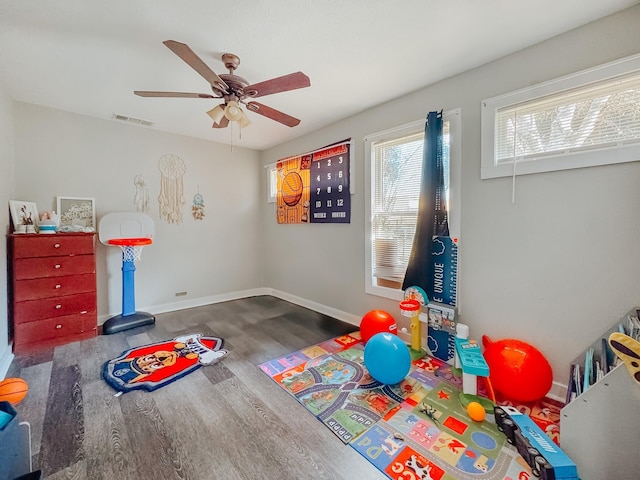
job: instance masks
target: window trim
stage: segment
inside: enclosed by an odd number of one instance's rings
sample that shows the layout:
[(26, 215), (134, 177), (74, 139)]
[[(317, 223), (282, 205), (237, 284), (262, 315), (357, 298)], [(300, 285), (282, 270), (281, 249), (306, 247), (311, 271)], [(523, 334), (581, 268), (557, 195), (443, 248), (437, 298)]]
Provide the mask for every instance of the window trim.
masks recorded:
[[(378, 286), (374, 284), (372, 273), (372, 220), (371, 197), (373, 190), (373, 143), (388, 140), (411, 134), (418, 130), (424, 131), (426, 118), (424, 118), (390, 129), (364, 136), (365, 150), (365, 171), (366, 175), (365, 192), (365, 293), (399, 301), (404, 299), (404, 291), (391, 288)], [(449, 223), (450, 237), (460, 238), (461, 218), (461, 184), (462, 162), (462, 113), (461, 108), (443, 112), (443, 120), (450, 122), (450, 136), (449, 209)], [(460, 290), (458, 284), (457, 296), (460, 300)], [(460, 256), (457, 263), (460, 268)]]
[(570, 89), (574, 89), (618, 76), (640, 71), (640, 53), (611, 62), (512, 92), (483, 100), (481, 104), (481, 179), (486, 179), (517, 175), (529, 174), (604, 165), (636, 161), (640, 160), (640, 145), (636, 144), (612, 147), (605, 147), (584, 152), (560, 153), (556, 155), (519, 161), (517, 158), (514, 166), (514, 161), (504, 162), (498, 165), (495, 159), (495, 123), (497, 109), (512, 106)]
[(276, 163), (265, 166), (267, 173), (267, 199), (268, 203), (275, 203), (277, 199), (277, 172)]

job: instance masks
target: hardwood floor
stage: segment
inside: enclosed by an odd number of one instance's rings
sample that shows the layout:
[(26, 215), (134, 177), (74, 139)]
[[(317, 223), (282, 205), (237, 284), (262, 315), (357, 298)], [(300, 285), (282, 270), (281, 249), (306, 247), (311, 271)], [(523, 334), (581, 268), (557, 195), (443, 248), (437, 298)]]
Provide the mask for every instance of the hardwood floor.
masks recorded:
[[(381, 480), (387, 478), (354, 450), (342, 442), (257, 367), (261, 363), (333, 337), (354, 331), (356, 327), (270, 296), (261, 296), (157, 315), (156, 324), (58, 347), (52, 350), (15, 358), (7, 376), (21, 377), (29, 383), (29, 394), (16, 408), (22, 421), (30, 422), (32, 429), (33, 466), (42, 469), (46, 479), (139, 479), (144, 480), (181, 479), (187, 480), (232, 479), (318, 479)], [(154, 392), (133, 391), (117, 397), (101, 377), (102, 364), (129, 348), (171, 338), (188, 332), (221, 337), (230, 353), (215, 365), (204, 367)]]

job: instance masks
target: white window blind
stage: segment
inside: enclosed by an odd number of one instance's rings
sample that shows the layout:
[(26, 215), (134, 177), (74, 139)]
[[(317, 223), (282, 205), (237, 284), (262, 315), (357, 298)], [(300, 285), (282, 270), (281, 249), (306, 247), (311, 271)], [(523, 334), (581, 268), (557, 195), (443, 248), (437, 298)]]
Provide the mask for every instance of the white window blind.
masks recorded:
[[(377, 285), (395, 288), (401, 288), (413, 242), (417, 219), (423, 157), (424, 134), (422, 126), (419, 131), (397, 138), (372, 143), (372, 203), (371, 207), (372, 219), (372, 275), (377, 278)], [(448, 204), (449, 152), (449, 122), (445, 121), (443, 127), (443, 153), (445, 168), (445, 198)]]
[(640, 54), (535, 86), (482, 101), (482, 178), (488, 178), (609, 164), (640, 160)]
[(498, 164), (513, 161), (514, 151), (517, 160), (534, 158), (604, 148), (633, 143), (640, 143), (640, 72), (636, 74), (615, 79), (557, 94), (519, 105), (498, 109), (496, 120), (497, 125), (496, 158)]

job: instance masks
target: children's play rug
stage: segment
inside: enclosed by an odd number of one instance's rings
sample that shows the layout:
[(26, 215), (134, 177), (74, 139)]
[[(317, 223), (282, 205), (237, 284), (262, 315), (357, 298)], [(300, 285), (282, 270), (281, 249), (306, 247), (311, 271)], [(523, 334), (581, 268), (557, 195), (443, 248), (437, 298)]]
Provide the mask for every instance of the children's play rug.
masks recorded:
[[(364, 365), (364, 348), (358, 331), (301, 350), (263, 364), (260, 368), (346, 443), (355, 449), (390, 478), (414, 478), (440, 480), (453, 480), (460, 478), (516, 480), (534, 478), (530, 470), (515, 448), (508, 443), (504, 434), (498, 431), (491, 414), (481, 423), (472, 421), (458, 399), (462, 381), (455, 375), (450, 365), (429, 357), (413, 362), (409, 374), (399, 385), (383, 386), (369, 375)], [(559, 436), (559, 418), (561, 403), (546, 398), (534, 404), (518, 405), (498, 399), (498, 403), (515, 406), (528, 415), (557, 443)]]
[(198, 334), (191, 334), (178, 337), (167, 341), (133, 348), (124, 352), (120, 356), (105, 363), (103, 367), (103, 376), (106, 382), (115, 389), (123, 392), (127, 392), (136, 389), (154, 390), (180, 378), (205, 365), (213, 365), (229, 352), (222, 348), (224, 341), (216, 337), (205, 337)]

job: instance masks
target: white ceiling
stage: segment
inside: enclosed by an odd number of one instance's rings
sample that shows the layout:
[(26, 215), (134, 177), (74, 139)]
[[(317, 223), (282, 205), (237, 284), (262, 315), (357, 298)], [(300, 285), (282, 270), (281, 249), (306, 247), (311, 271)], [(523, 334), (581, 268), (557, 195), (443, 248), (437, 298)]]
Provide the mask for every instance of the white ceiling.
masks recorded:
[(239, 0), (234, 1), (206, 0), (0, 0), (0, 79), (12, 99), (104, 119), (111, 119), (114, 113), (156, 122), (151, 128), (228, 144), (232, 141), (230, 129), (213, 129), (205, 112), (221, 101), (209, 99), (167, 98), (144, 98), (133, 95), (133, 90), (149, 90), (212, 93), (208, 83), (161, 42), (170, 39), (185, 43), (216, 73), (227, 73), (220, 59), (222, 53), (232, 52), (242, 59), (237, 74), (254, 83), (301, 70), (311, 78), (311, 87), (259, 98), (260, 102), (301, 119), (300, 125), (292, 129), (249, 111), (252, 125), (243, 130), (239, 140), (237, 127), (233, 133), (233, 144), (260, 150), (274, 146), (435, 82), (467, 70), (638, 3), (638, 0)]

